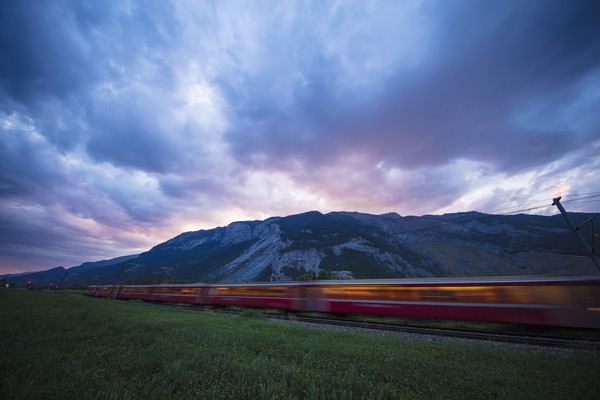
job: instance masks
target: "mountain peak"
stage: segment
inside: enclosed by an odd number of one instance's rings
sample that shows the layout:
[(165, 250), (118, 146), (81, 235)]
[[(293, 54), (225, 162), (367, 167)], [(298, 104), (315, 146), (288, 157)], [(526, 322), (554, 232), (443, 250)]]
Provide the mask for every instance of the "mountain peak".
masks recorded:
[[(274, 217), (261, 221), (237, 221), (225, 227), (183, 233), (137, 256), (87, 264), (69, 270), (65, 285), (77, 283), (113, 283), (125, 260), (133, 266), (124, 270), (120, 282), (133, 282), (137, 279), (174, 279), (196, 281), (224, 281), (228, 282), (290, 280), (323, 272), (333, 276), (348, 278), (401, 278), (543, 274), (584, 274), (597, 273), (592, 263), (587, 261), (562, 218), (528, 215), (506, 216), (473, 212), (403, 217), (396, 213), (377, 215), (355, 212), (332, 212), (325, 214), (314, 211), (283, 217)], [(579, 224), (589, 218), (591, 214), (578, 214), (573, 217)], [(63, 270), (57, 268), (46, 272), (51, 280)], [(26, 274), (13, 279), (28, 279)]]

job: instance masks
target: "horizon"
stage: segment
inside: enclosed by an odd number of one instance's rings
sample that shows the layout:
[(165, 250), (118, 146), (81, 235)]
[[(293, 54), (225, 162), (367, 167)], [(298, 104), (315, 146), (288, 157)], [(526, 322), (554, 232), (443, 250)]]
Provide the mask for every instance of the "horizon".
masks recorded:
[(561, 195), (569, 212), (592, 212), (600, 209), (600, 44), (599, 3), (594, 0), (570, 2), (508, 0), (501, 2), (422, 0), (355, 2), (217, 2), (191, 1), (139, 3), (135, 1), (72, 2), (61, 0), (40, 3), (6, 2), (0, 16), (0, 170), (0, 272), (38, 270), (137, 253), (182, 232), (312, 210), (326, 213), (337, 210), (407, 215), (530, 210), (541, 215), (556, 214), (551, 199)]
[[(440, 216), (456, 214), (481, 214), (490, 216), (497, 216), (534, 215), (552, 217), (561, 216), (560, 212), (552, 215), (529, 214), (521, 213), (509, 213), (499, 214), (483, 213), (475, 210), (441, 214), (406, 215), (401, 215), (395, 212), (391, 212), (380, 214), (361, 213), (356, 211), (332, 211), (325, 213), (315, 210), (312, 210), (283, 216), (273, 216), (260, 220), (248, 220), (232, 221), (228, 224), (191, 231), (180, 232), (169, 238), (159, 243), (156, 243), (150, 247), (138, 253), (101, 258), (96, 260), (86, 260), (76, 265), (68, 266), (60, 265), (44, 269), (15, 272), (0, 273), (0, 276), (13, 276), (38, 272), (42, 272), (57, 268), (62, 268), (66, 270), (80, 266), (86, 263), (102, 262), (125, 257), (135, 257), (182, 234), (201, 231), (208, 231), (220, 228), (225, 228), (234, 223), (257, 222), (263, 222), (269, 219), (276, 218), (283, 218), (317, 212), (322, 215), (326, 215), (334, 213), (356, 213), (379, 216), (395, 214), (402, 218), (411, 217), (421, 218), (425, 216)], [(569, 214), (595, 214), (588, 212), (578, 213), (577, 211)], [(568, 228), (566, 221), (565, 228)]]

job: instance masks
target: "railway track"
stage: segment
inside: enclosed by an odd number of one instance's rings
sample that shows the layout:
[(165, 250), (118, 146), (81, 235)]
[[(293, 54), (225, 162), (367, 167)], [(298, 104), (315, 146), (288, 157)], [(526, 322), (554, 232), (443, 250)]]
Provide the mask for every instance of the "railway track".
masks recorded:
[[(551, 347), (592, 350), (600, 351), (600, 340), (587, 338), (536, 336), (531, 334), (500, 333), (481, 331), (455, 329), (423, 327), (404, 325), (354, 321), (340, 319), (308, 317), (293, 315), (292, 316), (279, 314), (263, 313), (264, 316), (272, 320), (290, 321), (308, 324), (314, 324), (335, 326), (369, 330), (399, 332), (424, 335), (475, 340), (486, 342), (496, 342)], [(179, 308), (198, 311), (207, 311), (205, 307), (152, 303), (156, 306)], [(209, 308), (210, 312), (215, 312), (239, 315), (241, 311)]]
[[(292, 317), (292, 319), (300, 322), (348, 327), (367, 330), (399, 332), (433, 336), (447, 337), (482, 341), (489, 342), (498, 342), (551, 347), (574, 348), (600, 351), (600, 340), (560, 337), (537, 336), (521, 334), (511, 334), (455, 329), (423, 327), (403, 325), (387, 324), (319, 318)], [(271, 319), (287, 319), (287, 317), (270, 316)]]

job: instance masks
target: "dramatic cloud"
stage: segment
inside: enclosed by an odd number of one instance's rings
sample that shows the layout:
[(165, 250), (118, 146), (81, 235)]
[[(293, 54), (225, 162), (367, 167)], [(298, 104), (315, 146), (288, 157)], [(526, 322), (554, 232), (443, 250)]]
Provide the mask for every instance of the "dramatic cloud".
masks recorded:
[[(600, 6), (597, 1), (397, 1), (292, 2), (116, 1), (94, 2), (48, 1), (7, 1), (0, 14), (0, 273), (42, 269), (140, 252), (183, 231), (221, 226), (237, 220), (258, 219), (312, 210), (415, 214), (467, 211), (517, 211), (550, 204), (553, 196), (587, 201), (566, 203), (571, 211), (599, 211), (600, 200)], [(549, 214), (557, 212), (548, 206), (531, 211)]]

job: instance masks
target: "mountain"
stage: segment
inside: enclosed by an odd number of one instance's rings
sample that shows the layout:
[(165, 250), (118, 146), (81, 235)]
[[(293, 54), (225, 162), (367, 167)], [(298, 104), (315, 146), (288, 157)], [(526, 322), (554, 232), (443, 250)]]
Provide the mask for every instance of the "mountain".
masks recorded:
[(95, 278), (94, 274), (98, 272), (102, 267), (113, 266), (118, 263), (137, 257), (139, 255), (128, 255), (107, 260), (103, 260), (94, 262), (86, 262), (78, 266), (67, 269), (61, 266), (44, 271), (14, 274), (0, 275), (0, 279), (4, 279), (8, 283), (14, 284), (18, 287), (23, 287), (29, 282), (36, 286), (47, 286), (51, 284), (55, 286), (62, 284), (63, 286), (84, 283), (88, 280)]
[(82, 272), (107, 266), (113, 265), (117, 263), (121, 263), (124, 261), (132, 259), (140, 255), (128, 255), (107, 260), (103, 260), (94, 262), (86, 262), (76, 267), (71, 268), (69, 271), (72, 272)]
[[(258, 221), (235, 222), (225, 227), (183, 233), (139, 255), (95, 263), (86, 263), (70, 269), (63, 285), (82, 283), (113, 283), (126, 260), (118, 282), (132, 282), (138, 279), (171, 279), (195, 281), (230, 282), (292, 280), (326, 272), (331, 276), (348, 279), (542, 274), (561, 275), (596, 274), (597, 270), (561, 216), (511, 215), (491, 215), (476, 212), (403, 217), (395, 213), (378, 215), (350, 212), (333, 212), (326, 215), (314, 211), (301, 214)], [(571, 213), (571, 217), (577, 224), (587, 220), (592, 215)]]

